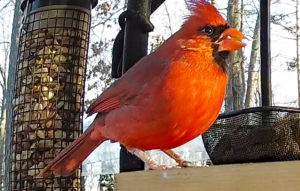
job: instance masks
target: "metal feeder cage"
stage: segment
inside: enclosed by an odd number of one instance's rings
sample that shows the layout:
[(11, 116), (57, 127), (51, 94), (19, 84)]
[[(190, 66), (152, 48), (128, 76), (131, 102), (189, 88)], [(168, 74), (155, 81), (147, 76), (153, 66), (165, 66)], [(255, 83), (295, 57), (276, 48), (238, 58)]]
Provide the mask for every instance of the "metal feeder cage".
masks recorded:
[(24, 14), (20, 35), (14, 99), (12, 136), (11, 151), (10, 190), (51, 191), (69, 190), (76, 191), (81, 190), (81, 169), (78, 169), (71, 177), (62, 177), (53, 175), (43, 178), (37, 176), (44, 167), (64, 148), (82, 133), (83, 96), (87, 56), (91, 18), (91, 10), (97, 3), (97, 1), (81, 0), (72, 1), (64, 0), (26, 0), (22, 2), (21, 8)]
[(266, 106), (266, 107), (249, 108), (240, 111), (223, 114), (221, 114), (212, 127), (202, 136), (205, 147), (214, 165), (215, 164), (224, 164), (241, 163), (256, 162), (277, 161), (300, 160), (300, 109), (295, 108), (277, 107)]

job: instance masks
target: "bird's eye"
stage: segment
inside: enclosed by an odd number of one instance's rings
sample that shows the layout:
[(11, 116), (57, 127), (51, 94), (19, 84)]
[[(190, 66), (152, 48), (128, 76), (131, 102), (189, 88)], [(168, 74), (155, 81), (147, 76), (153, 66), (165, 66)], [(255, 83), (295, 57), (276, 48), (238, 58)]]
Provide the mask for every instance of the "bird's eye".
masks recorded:
[(208, 35), (209, 36), (213, 34), (214, 30), (212, 26), (208, 25), (206, 25), (206, 26), (200, 29), (199, 32), (202, 34)]

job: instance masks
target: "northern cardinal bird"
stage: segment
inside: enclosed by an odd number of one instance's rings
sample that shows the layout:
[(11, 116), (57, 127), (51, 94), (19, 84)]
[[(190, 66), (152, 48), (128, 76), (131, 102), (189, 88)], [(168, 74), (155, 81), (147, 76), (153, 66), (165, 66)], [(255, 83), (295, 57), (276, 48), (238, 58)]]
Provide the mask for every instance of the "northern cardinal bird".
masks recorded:
[(245, 46), (241, 41), (245, 36), (236, 29), (231, 28), (214, 7), (204, 0), (190, 2), (191, 15), (177, 33), (172, 36), (153, 53), (143, 58), (136, 64), (116, 82), (102, 93), (87, 111), (88, 116), (97, 113), (95, 120), (85, 133), (77, 139), (60, 153), (40, 174), (42, 176), (51, 172), (62, 175), (70, 175), (94, 149), (107, 140), (121, 143), (132, 153), (139, 157), (153, 169), (164, 168), (150, 159), (143, 151), (158, 148), (176, 160), (181, 167), (187, 164), (170, 149), (177, 147), (193, 139), (203, 133), (211, 126), (218, 116), (225, 95), (227, 80), (227, 70), (226, 58), (230, 52), (237, 50)]

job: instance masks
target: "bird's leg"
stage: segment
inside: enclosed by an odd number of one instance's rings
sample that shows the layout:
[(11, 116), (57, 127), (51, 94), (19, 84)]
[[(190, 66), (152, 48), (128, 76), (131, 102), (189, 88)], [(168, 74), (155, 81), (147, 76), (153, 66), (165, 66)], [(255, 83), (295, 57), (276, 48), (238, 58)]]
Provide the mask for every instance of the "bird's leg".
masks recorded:
[(191, 162), (183, 160), (180, 156), (173, 151), (171, 150), (162, 150), (163, 152), (176, 161), (177, 164), (181, 167), (194, 167), (195, 165)]
[(139, 158), (146, 164), (148, 165), (149, 169), (154, 170), (160, 170), (167, 169), (167, 167), (163, 165), (160, 165), (149, 157), (145, 152), (138, 149), (129, 149), (127, 148), (128, 151)]

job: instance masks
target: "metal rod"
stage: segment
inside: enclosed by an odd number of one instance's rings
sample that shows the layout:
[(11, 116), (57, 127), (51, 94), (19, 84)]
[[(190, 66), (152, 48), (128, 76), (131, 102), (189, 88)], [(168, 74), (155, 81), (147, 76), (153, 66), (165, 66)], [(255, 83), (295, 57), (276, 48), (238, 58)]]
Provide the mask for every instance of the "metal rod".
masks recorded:
[[(148, 32), (143, 32), (137, 21), (133, 19), (126, 19), (125, 34), (124, 42), (123, 57), (123, 67), (122, 73), (124, 73), (144, 56), (147, 55), (148, 41)], [(136, 157), (127, 152), (127, 151), (122, 145), (120, 153), (120, 172), (143, 170), (144, 168), (144, 163)], [(141, 14), (147, 18), (150, 18), (151, 0), (128, 0), (128, 10), (134, 11)], [(140, 87), (135, 87), (138, 88)]]
[(271, 106), (272, 104), (272, 100), (271, 79), (271, 59), (270, 38), (270, 0), (260, 0), (260, 39), (261, 67), (261, 90), (262, 102), (262, 106)]
[[(144, 33), (141, 28), (135, 20), (128, 19), (126, 23), (125, 32), (124, 46), (123, 53), (123, 74), (139, 60), (146, 55), (147, 55), (148, 47), (148, 33)], [(136, 12), (141, 14), (148, 18), (150, 17), (150, 1), (148, 0), (128, 0), (128, 10), (136, 11)]]

